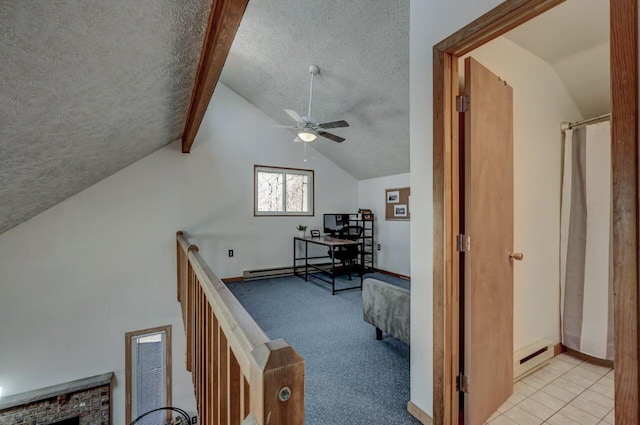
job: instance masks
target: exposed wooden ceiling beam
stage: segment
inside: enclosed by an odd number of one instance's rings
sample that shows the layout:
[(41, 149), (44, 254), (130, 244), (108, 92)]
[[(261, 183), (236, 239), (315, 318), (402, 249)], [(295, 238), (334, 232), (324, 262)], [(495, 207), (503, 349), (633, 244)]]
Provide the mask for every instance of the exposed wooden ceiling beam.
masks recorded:
[(189, 153), (192, 145), (217, 83), (234, 38), (249, 0), (213, 0), (207, 31), (205, 35), (203, 47), (192, 93), (189, 110), (186, 120), (182, 138), (182, 153)]

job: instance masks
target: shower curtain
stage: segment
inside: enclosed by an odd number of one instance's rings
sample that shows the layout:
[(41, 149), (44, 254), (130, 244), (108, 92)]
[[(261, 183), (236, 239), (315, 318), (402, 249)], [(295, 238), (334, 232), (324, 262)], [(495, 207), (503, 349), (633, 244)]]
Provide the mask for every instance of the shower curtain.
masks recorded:
[(612, 225), (610, 123), (606, 121), (565, 131), (564, 166), (562, 189), (561, 234), (561, 310), (562, 342), (566, 347), (597, 358), (613, 360), (613, 294), (611, 233)]

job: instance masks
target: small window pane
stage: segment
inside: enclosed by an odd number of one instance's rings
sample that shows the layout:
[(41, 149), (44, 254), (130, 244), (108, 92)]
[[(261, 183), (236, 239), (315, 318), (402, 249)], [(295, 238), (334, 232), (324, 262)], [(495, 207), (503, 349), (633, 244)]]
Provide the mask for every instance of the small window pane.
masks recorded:
[(314, 216), (313, 198), (314, 174), (313, 170), (296, 169), (260, 166), (256, 165), (254, 169), (254, 214), (266, 216), (271, 215)]
[[(138, 415), (160, 407), (164, 407), (165, 392), (166, 384), (166, 365), (164, 357), (165, 348), (162, 339), (163, 333), (159, 333), (148, 337), (135, 338), (134, 341), (136, 352), (137, 363), (136, 368), (136, 387), (135, 408)], [(146, 417), (144, 423), (161, 420), (164, 412), (157, 412), (157, 414)]]
[(283, 173), (277, 173), (258, 171), (257, 188), (258, 192), (257, 196), (258, 204), (258, 211), (263, 212), (283, 212)]
[(287, 194), (286, 201), (287, 199), (286, 209), (290, 212), (303, 212), (308, 211), (308, 176), (304, 175), (287, 174), (287, 182), (286, 186), (287, 190)]

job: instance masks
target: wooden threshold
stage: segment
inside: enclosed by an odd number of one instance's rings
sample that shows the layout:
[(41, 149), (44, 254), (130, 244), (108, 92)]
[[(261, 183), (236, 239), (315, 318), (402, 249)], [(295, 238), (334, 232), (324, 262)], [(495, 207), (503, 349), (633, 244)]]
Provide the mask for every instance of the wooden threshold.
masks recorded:
[(189, 153), (214, 91), (248, 2), (248, 0), (213, 0), (207, 29), (204, 39), (203, 47), (197, 71), (189, 108), (182, 137), (182, 153)]
[(413, 417), (419, 421), (424, 425), (433, 425), (433, 419), (426, 413), (411, 401), (407, 402), (407, 410)]

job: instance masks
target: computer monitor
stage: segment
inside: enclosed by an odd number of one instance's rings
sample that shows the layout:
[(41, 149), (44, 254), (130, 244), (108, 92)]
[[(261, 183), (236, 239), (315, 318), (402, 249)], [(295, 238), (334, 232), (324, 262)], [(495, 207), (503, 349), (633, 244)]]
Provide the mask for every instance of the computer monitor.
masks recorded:
[(334, 236), (344, 227), (349, 226), (349, 214), (324, 214), (323, 222), (324, 224), (324, 233)]

